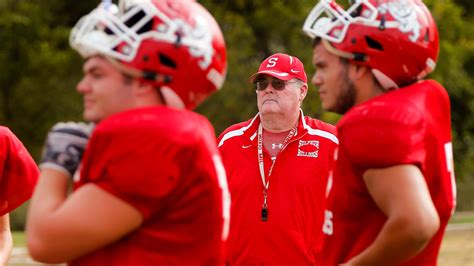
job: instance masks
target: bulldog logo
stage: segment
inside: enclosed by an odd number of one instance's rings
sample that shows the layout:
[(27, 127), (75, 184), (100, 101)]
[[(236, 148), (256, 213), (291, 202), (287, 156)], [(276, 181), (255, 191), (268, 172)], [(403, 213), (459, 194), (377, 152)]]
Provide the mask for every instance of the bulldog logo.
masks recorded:
[(318, 157), (319, 149), (319, 141), (313, 140), (308, 141), (300, 140), (299, 143), (297, 156), (301, 156), (308, 157), (316, 158)]

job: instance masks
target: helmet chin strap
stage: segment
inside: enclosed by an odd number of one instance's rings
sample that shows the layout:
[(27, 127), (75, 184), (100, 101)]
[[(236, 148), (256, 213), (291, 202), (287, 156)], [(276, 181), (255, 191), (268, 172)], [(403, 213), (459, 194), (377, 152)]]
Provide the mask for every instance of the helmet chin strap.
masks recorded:
[(185, 105), (183, 101), (181, 99), (173, 90), (166, 86), (161, 86), (163, 87), (159, 88), (159, 91), (163, 99), (165, 105), (179, 109), (185, 109)]
[(372, 68), (371, 71), (373, 74), (375, 78), (379, 83), (382, 88), (383, 88), (385, 92), (395, 89), (397, 89), (399, 88), (397, 84), (391, 79), (379, 70), (375, 69)]

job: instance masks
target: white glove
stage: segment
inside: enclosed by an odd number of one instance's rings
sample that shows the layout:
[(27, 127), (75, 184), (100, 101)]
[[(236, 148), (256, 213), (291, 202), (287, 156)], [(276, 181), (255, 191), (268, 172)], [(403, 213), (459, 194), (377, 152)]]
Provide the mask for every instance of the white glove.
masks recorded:
[(80, 122), (66, 122), (68, 123), (60, 122), (53, 126), (48, 134), (43, 148), (42, 157), (40, 165), (40, 169), (49, 168), (53, 168), (62, 171), (67, 175), (72, 178), (80, 163), (91, 133), (93, 128), (93, 123), (88, 124)]

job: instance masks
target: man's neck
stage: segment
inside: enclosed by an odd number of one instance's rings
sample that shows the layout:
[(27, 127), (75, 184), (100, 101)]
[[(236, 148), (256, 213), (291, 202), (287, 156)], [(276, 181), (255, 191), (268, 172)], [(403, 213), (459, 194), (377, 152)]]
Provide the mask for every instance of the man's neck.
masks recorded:
[(365, 76), (355, 83), (356, 91), (357, 91), (356, 95), (355, 104), (356, 105), (360, 104), (371, 99), (387, 92), (385, 89), (384, 89), (376, 82), (374, 77), (370, 74)]
[(297, 123), (300, 113), (299, 111), (295, 113), (290, 115), (289, 114), (285, 115), (279, 114), (260, 114), (260, 117), (263, 129), (264, 129), (269, 132), (276, 133), (278, 133), (288, 131), (292, 129)]

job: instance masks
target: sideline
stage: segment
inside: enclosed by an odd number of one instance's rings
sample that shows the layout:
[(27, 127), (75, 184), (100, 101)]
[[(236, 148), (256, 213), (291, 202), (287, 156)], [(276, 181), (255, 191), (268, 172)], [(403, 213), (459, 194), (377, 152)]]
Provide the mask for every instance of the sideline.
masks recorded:
[(446, 230), (448, 232), (465, 231), (474, 231), (474, 223), (456, 223), (454, 224), (448, 224)]
[[(12, 266), (66, 266), (66, 264), (45, 264), (32, 260), (29, 255), (26, 247), (15, 247), (12, 249), (12, 253), (7, 265)], [(461, 232), (465, 232), (474, 236), (474, 223), (459, 223), (449, 223), (446, 229), (446, 232), (457, 233)], [(466, 217), (474, 217), (474, 211), (464, 211), (462, 212), (457, 212), (453, 214), (452, 220), (457, 220), (462, 219)]]

